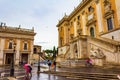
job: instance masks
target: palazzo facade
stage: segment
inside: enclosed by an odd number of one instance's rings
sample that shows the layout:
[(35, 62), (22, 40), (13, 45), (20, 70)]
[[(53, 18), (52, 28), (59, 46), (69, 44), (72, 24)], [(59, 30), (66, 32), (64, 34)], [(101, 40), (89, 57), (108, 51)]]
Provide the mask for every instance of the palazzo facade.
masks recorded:
[(95, 66), (96, 65), (103, 66), (103, 65), (108, 63), (113, 64), (120, 64), (120, 23), (120, 4), (119, 6), (120, 0), (82, 0), (82, 2), (72, 11), (70, 15), (66, 15), (66, 13), (63, 18), (59, 21), (57, 25), (58, 31), (58, 53), (59, 55), (57, 59), (58, 61), (59, 62), (71, 59), (76, 60), (77, 58), (77, 60), (90, 57), (91, 58), (93, 58)]
[(31, 63), (33, 59), (32, 58), (34, 43), (34, 37), (36, 33), (35, 34), (34, 29), (26, 29), (18, 27), (11, 27), (4, 25), (1, 24), (0, 27), (0, 65), (8, 65), (12, 63), (10, 62), (14, 62), (15, 65), (20, 64), (18, 63), (22, 61), (26, 61), (30, 63)]

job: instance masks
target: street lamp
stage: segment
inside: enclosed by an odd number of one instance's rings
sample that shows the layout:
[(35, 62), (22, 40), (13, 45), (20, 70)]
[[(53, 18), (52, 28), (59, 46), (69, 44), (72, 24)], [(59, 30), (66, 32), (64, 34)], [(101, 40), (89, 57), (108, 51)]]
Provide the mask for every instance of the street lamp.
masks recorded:
[(55, 50), (53, 56), (54, 60), (54, 64), (55, 68), (54, 66), (54, 71), (56, 71), (56, 52)]
[(38, 75), (40, 71), (40, 57), (42, 53), (43, 52), (39, 52), (38, 55), (39, 59), (38, 60)]
[(13, 51), (14, 55), (13, 53), (13, 58), (11, 62), (10, 71), (10, 76), (14, 76), (14, 57), (15, 53), (16, 43), (14, 43), (13, 46)]

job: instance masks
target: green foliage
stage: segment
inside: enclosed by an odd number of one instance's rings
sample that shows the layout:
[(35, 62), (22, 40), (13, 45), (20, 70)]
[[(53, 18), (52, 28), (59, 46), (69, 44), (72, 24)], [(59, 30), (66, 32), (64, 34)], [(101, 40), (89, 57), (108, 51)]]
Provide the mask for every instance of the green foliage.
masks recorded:
[(55, 58), (57, 53), (57, 47), (56, 49), (54, 45), (53, 50), (47, 49), (43, 51), (46, 52), (45, 58), (46, 56), (46, 58), (51, 60)]
[(53, 51), (48, 49), (43, 51), (47, 52), (45, 53), (53, 53)]

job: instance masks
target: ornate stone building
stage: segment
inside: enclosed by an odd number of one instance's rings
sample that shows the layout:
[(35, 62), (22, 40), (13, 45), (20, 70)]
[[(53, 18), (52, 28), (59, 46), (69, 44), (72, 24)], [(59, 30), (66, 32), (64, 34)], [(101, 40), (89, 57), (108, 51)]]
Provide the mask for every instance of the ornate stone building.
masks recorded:
[(0, 65), (5, 65), (9, 64), (13, 61), (15, 65), (19, 64), (20, 61), (29, 61), (27, 62), (31, 63), (33, 59), (32, 58), (33, 50), (34, 44), (33, 46), (34, 38), (34, 37), (36, 33), (35, 34), (34, 29), (25, 29), (18, 27), (9, 27), (5, 25), (2, 25), (1, 23), (0, 30)]
[(109, 63), (112, 64), (120, 64), (120, 23), (120, 4), (119, 6), (120, 0), (83, 0), (72, 12), (70, 15), (66, 15), (59, 21), (57, 25), (58, 29), (58, 35), (59, 33), (58, 40), (59, 47), (58, 52), (59, 56), (57, 59), (58, 61), (69, 60), (71, 59), (76, 60), (89, 57), (93, 58), (95, 66), (96, 65), (103, 66), (101, 65)]
[[(37, 62), (39, 59), (40, 57), (40, 60), (43, 60), (42, 56), (41, 58), (42, 54), (41, 50), (42, 46), (38, 45), (34, 45), (34, 47), (33, 51), (34, 49), (33, 54), (33, 62)], [(41, 57), (40, 55), (41, 52)]]

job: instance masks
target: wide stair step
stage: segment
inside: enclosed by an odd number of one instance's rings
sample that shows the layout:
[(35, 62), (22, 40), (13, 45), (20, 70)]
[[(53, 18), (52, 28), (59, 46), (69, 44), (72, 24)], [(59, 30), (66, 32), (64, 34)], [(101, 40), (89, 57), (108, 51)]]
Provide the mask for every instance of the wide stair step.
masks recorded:
[[(93, 73), (79, 72), (75, 72), (77, 73), (71, 72), (50, 72), (50, 73), (56, 76), (60, 76), (65, 77), (69, 79), (76, 80), (85, 80), (83, 79), (90, 80), (118, 80), (117, 75), (118, 74), (112, 74), (98, 73)], [(49, 73), (49, 72), (45, 72), (45, 73)]]

